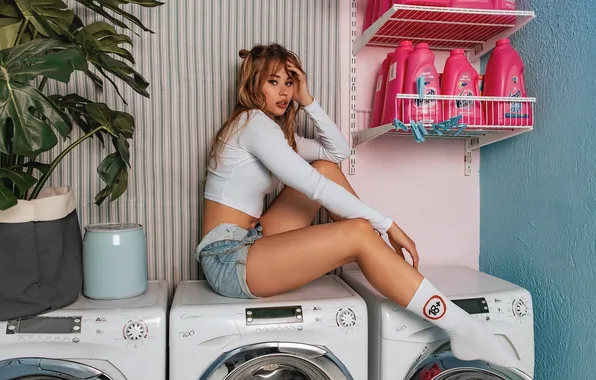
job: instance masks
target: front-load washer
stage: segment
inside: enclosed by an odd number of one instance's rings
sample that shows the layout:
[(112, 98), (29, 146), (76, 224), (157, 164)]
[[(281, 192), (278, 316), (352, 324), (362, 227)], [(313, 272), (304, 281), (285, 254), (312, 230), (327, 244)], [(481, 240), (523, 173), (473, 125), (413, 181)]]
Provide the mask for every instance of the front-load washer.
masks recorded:
[(93, 380), (166, 380), (167, 328), (167, 313), (168, 289), (166, 281), (150, 281), (146, 292), (139, 296), (127, 299), (106, 301), (89, 299), (81, 295), (74, 303), (62, 309), (29, 318), (23, 318), (0, 323), (0, 380), (32, 379)]
[(326, 275), (296, 290), (275, 296), (258, 299), (245, 299), (225, 298), (213, 292), (206, 281), (195, 281), (181, 282), (176, 289), (170, 312), (170, 380), (266, 380), (292, 379), (297, 380), (367, 380), (367, 313), (365, 301), (337, 276)]
[(420, 268), (420, 272), (443, 294), (475, 318), (487, 324), (520, 360), (520, 368), (505, 369), (479, 361), (460, 361), (450, 353), (448, 337), (444, 331), (389, 300), (372, 287), (358, 267), (345, 267), (340, 276), (366, 300), (369, 314), (369, 380), (470, 380), (527, 380), (532, 378), (534, 371), (534, 328), (531, 295), (527, 290), (503, 280), (467, 267), (448, 266)]

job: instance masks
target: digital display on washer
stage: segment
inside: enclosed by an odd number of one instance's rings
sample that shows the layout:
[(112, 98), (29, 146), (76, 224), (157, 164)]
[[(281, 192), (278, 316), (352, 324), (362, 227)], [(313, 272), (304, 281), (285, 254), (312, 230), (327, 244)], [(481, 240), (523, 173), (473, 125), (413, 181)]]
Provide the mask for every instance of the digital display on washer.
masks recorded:
[(260, 325), (272, 323), (301, 323), (303, 320), (302, 306), (282, 306), (279, 307), (246, 308), (245, 314), (246, 325)]
[(296, 313), (296, 307), (273, 307), (271, 308), (261, 308), (249, 309), (252, 313), (252, 319), (263, 319), (286, 318), (295, 317)]
[(475, 314), (488, 313), (489, 309), (487, 304), (485, 298), (477, 298), (473, 299), (468, 299), (452, 300), (452, 302), (470, 314)]
[[(55, 318), (49, 317), (33, 317), (35, 318), (22, 319), (18, 321), (16, 332), (23, 334), (61, 334), (76, 333), (80, 332), (80, 323), (75, 322), (75, 319), (80, 321), (80, 318), (66, 317)], [(74, 328), (78, 326), (78, 328)]]

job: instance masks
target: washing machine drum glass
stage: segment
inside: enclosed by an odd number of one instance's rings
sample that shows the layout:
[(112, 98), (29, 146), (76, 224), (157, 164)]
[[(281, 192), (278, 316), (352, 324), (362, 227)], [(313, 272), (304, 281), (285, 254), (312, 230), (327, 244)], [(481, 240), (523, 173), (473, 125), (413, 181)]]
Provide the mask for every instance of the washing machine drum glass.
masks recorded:
[(318, 367), (312, 363), (296, 357), (283, 355), (281, 356), (267, 356), (258, 358), (253, 360), (247, 365), (232, 373), (226, 380), (325, 380), (332, 380)]
[(342, 364), (329, 352), (322, 348), (293, 343), (286, 344), (282, 343), (264, 343), (241, 348), (225, 354), (216, 361), (207, 372), (201, 376), (199, 380), (346, 380), (350, 378)]
[(451, 353), (449, 345), (445, 345), (434, 353), (415, 366), (407, 377), (408, 380), (532, 380), (531, 377), (519, 370), (499, 367), (482, 361), (462, 361), (458, 359)]

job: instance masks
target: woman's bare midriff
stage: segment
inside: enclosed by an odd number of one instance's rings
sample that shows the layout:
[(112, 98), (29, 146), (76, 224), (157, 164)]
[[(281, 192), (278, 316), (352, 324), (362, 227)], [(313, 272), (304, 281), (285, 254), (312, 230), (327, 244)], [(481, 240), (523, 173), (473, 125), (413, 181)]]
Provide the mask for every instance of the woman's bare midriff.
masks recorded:
[(209, 200), (205, 200), (204, 203), (203, 218), (202, 237), (203, 237), (214, 228), (221, 224), (228, 223), (237, 225), (242, 228), (247, 229), (254, 228), (258, 220), (252, 216), (231, 207)]

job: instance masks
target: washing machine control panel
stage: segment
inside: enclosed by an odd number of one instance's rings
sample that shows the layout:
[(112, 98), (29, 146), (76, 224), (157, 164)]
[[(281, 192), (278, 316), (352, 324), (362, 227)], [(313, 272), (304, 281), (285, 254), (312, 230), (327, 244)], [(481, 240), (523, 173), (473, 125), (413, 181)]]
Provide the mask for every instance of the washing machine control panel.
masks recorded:
[(476, 318), (482, 320), (498, 320), (523, 324), (526, 319), (531, 321), (532, 317), (532, 300), (529, 294), (522, 292), (514, 292), (517, 294), (500, 294), (488, 295), (483, 297), (459, 299), (451, 299), (455, 304)]
[(91, 343), (138, 348), (158, 339), (156, 332), (163, 321), (159, 318), (148, 318), (117, 316), (85, 316), (77, 315), (75, 316), (38, 316), (30, 318), (23, 318), (0, 323), (0, 344), (7, 343)]

